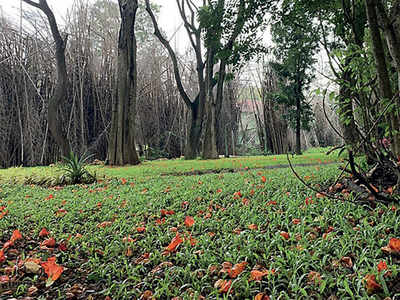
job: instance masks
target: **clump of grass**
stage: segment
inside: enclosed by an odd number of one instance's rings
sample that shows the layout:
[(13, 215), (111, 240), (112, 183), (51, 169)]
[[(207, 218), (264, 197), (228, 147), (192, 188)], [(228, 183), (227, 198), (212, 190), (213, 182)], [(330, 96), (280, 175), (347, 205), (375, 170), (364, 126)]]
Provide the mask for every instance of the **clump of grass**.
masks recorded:
[(96, 181), (96, 175), (89, 172), (86, 168), (88, 161), (93, 155), (83, 154), (81, 157), (71, 151), (67, 157), (63, 157), (64, 163), (60, 168), (65, 172), (63, 176), (66, 177), (71, 184), (92, 183)]

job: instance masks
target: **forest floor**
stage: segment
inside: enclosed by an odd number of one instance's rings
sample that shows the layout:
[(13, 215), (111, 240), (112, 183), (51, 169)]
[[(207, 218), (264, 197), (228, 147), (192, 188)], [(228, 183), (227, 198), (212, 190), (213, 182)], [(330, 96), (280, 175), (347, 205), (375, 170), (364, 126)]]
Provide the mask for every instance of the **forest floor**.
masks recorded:
[[(374, 208), (354, 202), (352, 193), (338, 201), (309, 190), (287, 168), (269, 169), (264, 167), (287, 164), (285, 156), (231, 158), (214, 161), (186, 161), (180, 160), (145, 162), (141, 166), (118, 168), (92, 166), (101, 180), (94, 184), (46, 188), (34, 185), (23, 185), (24, 178), (31, 176), (58, 176), (58, 168), (16, 168), (0, 171), (0, 299), (229, 299), (325, 299), (366, 298), (379, 299), (400, 297), (400, 229), (398, 204), (385, 205), (376, 203)], [(327, 158), (323, 153), (315, 152), (293, 157), (293, 163), (312, 165), (295, 168), (299, 175), (305, 182), (318, 189), (337, 189), (333, 185), (340, 172), (337, 164), (328, 164), (340, 160), (335, 153)], [(220, 172), (231, 168), (234, 172)]]

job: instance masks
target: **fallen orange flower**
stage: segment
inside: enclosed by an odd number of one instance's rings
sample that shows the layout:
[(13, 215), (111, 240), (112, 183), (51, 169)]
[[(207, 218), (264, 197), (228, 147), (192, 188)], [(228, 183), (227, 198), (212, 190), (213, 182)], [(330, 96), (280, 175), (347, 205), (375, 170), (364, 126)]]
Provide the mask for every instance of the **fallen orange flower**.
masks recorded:
[(1, 276), (0, 277), (0, 283), (5, 283), (9, 282), (10, 278), (9, 280), (9, 276), (5, 275)]
[(180, 245), (183, 241), (179, 233), (177, 232), (175, 237), (171, 240), (171, 242), (166, 248), (167, 251), (171, 252), (175, 251), (177, 246)]
[(185, 222), (185, 226), (189, 227), (193, 226), (195, 222), (194, 218), (190, 216), (186, 216), (185, 219), (184, 224)]
[(136, 228), (137, 232), (142, 233), (146, 231), (146, 229), (143, 225), (142, 227), (138, 227)]
[(55, 247), (56, 243), (55, 239), (54, 238), (51, 238), (44, 240), (41, 245), (43, 247), (48, 247), (52, 248)]
[(381, 286), (376, 282), (376, 278), (375, 275), (369, 274), (367, 275), (366, 275), (364, 279), (367, 291), (370, 294), (375, 292), (381, 289)]
[(389, 241), (389, 247), (393, 250), (397, 252), (400, 252), (400, 239), (396, 238), (391, 238)]
[(258, 229), (258, 225), (256, 224), (252, 224), (248, 225), (248, 228), (251, 230), (257, 230)]
[(255, 296), (254, 300), (270, 300), (270, 297), (264, 293), (259, 293)]
[(297, 225), (301, 223), (301, 220), (299, 219), (293, 219), (292, 222), (294, 225)]
[(258, 270), (252, 270), (250, 274), (250, 279), (248, 280), (253, 281), (261, 281), (263, 277), (269, 274), (269, 271), (267, 270), (260, 271)]
[(2, 250), (0, 250), (0, 263), (4, 262), (6, 259), (4, 253), (4, 251)]
[(263, 176), (262, 175), (261, 180), (264, 184), (266, 182), (266, 178), (267, 177)]
[(377, 266), (378, 270), (378, 272), (380, 272), (384, 270), (387, 270), (387, 265), (385, 261), (380, 261)]
[(47, 274), (50, 281), (50, 285), (59, 278), (64, 270), (65, 269), (61, 266), (56, 264), (56, 257), (51, 257), (45, 262), (41, 263), (41, 265), (43, 268), (45, 273)]
[(110, 226), (111, 226), (112, 222), (110, 221), (105, 221), (103, 222), (98, 224), (97, 227), (98, 228), (104, 228)]
[(227, 272), (230, 277), (231, 278), (235, 278), (243, 272), (246, 267), (248, 263), (246, 262), (242, 262), (234, 265), (233, 268), (227, 270)]
[(46, 237), (51, 233), (48, 232), (46, 228), (43, 228), (39, 233), (39, 237)]
[(280, 233), (281, 236), (286, 239), (289, 239), (290, 237), (289, 233), (283, 231), (283, 232)]
[(10, 239), (10, 241), (14, 243), (16, 241), (23, 238), (22, 237), (22, 236), (19, 230), (14, 230), (12, 235)]
[(214, 285), (215, 288), (218, 288), (220, 293), (227, 293), (231, 287), (232, 282), (231, 280), (227, 280), (219, 279)]

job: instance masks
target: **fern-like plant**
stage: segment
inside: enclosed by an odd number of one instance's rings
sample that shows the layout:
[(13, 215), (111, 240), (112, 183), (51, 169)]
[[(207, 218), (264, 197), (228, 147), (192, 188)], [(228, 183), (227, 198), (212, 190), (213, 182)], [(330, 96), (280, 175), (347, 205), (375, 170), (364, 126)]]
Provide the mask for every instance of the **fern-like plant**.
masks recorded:
[(86, 168), (87, 162), (93, 155), (88, 155), (84, 154), (80, 157), (76, 154), (71, 151), (67, 157), (63, 157), (65, 163), (61, 169), (65, 171), (65, 176), (70, 179), (71, 183), (74, 184), (93, 182), (96, 180), (95, 175), (91, 174)]

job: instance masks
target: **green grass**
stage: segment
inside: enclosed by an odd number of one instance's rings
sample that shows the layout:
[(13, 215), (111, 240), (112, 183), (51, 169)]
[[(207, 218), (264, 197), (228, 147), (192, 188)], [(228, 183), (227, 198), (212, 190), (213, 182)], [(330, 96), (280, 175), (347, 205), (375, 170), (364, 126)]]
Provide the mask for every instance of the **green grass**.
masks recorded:
[[(27, 274), (19, 268), (12, 283), (0, 284), (0, 299), (3, 291), (11, 290), (14, 297), (26, 297), (29, 286), (39, 287), (38, 298), (64, 299), (71, 286), (76, 283), (82, 284), (95, 299), (103, 299), (108, 295), (113, 299), (137, 299), (148, 289), (156, 299), (170, 299), (178, 296), (184, 299), (195, 299), (199, 294), (209, 299), (252, 299), (261, 291), (276, 299), (325, 299), (334, 294), (339, 299), (381, 299), (399, 294), (392, 285), (399, 278), (399, 261), (394, 257), (388, 257), (381, 250), (391, 237), (400, 237), (399, 212), (382, 205), (370, 210), (352, 203), (315, 197), (315, 193), (309, 191), (286, 169), (264, 170), (244, 170), (243, 168), (258, 168), (267, 163), (284, 163), (283, 157), (277, 156), (276, 162), (273, 158), (234, 158), (235, 162), (220, 160), (216, 162), (194, 161), (157, 161), (130, 168), (104, 168), (104, 174), (114, 177), (92, 185), (81, 185), (49, 189), (33, 186), (2, 184), (0, 192), (0, 206), (5, 205), (9, 212), (0, 222), (0, 246), (9, 239), (14, 229), (20, 229), (24, 239), (15, 243), (19, 258), (36, 257), (44, 260), (55, 254), (58, 263), (67, 268), (58, 280), (49, 288), (44, 287), (46, 276)], [(338, 165), (328, 165), (298, 168), (299, 173), (311, 183), (328, 185), (337, 173)], [(213, 286), (218, 279), (229, 279), (227, 274), (218, 272), (224, 262), (238, 263), (244, 261), (248, 263), (245, 270), (232, 281), (231, 295), (221, 293)], [(156, 176), (155, 174), (184, 172), (193, 169), (229, 168), (242, 168), (240, 172), (194, 176)], [(67, 251), (40, 249), (39, 243), (44, 240), (37, 235), (44, 226), (58, 242), (67, 241)], [(187, 237), (189, 233), (198, 242), (192, 247), (188, 238), (170, 256), (162, 256), (165, 248), (176, 234), (174, 230)], [(375, 274), (383, 289), (375, 295), (367, 295), (363, 278), (368, 274)], [(249, 281), (251, 270), (257, 265), (276, 272), (267, 276), (261, 282)], [(377, 263), (384, 259), (393, 274), (387, 278), (377, 271)], [(175, 214), (165, 217), (165, 224), (157, 225), (162, 209), (173, 210)], [(194, 226), (187, 229), (184, 224), (185, 216), (194, 216)], [(308, 279), (310, 272), (318, 272), (322, 279), (315, 283)], [(344, 257), (351, 257), (353, 265), (350, 269), (339, 261)], [(18, 169), (11, 176), (26, 176), (26, 169)], [(298, 157), (296, 164), (316, 158), (308, 153), (309, 158)], [(149, 258), (143, 262), (138, 261), (144, 253), (149, 253)], [(315, 203), (307, 205), (304, 200), (310, 196)], [(287, 231), (291, 237), (287, 240), (279, 234)], [(5, 265), (13, 263), (8, 259), (0, 269), (1, 277)], [(147, 230), (140, 234), (136, 229), (144, 225)], [(130, 242), (122, 241), (127, 235), (136, 241)], [(301, 224), (293, 225), (292, 219), (301, 219)], [(103, 222), (112, 222), (104, 228), (97, 226)], [(248, 229), (249, 224), (257, 224), (257, 230)], [(57, 216), (58, 209), (65, 209), (66, 213)], [(215, 273), (211, 266), (219, 266)], [(240, 234), (235, 233), (234, 229), (240, 229)], [(236, 196), (239, 190), (243, 197)]]
[[(186, 161), (182, 159), (168, 160), (146, 161), (139, 165), (134, 167), (129, 167), (89, 166), (88, 171), (95, 172), (100, 177), (106, 176), (113, 177), (157, 176), (161, 174), (164, 175), (173, 174), (177, 175), (192, 172), (205, 172), (211, 170), (226, 170), (251, 169), (264, 168), (265, 166), (280, 165), (286, 165), (288, 164), (286, 155), (272, 155), (268, 156), (241, 157), (223, 158), (216, 160), (192, 160)], [(18, 167), (6, 169), (0, 169), (0, 183), (14, 182), (21, 183), (27, 178), (34, 177), (38, 177), (61, 176), (64, 172), (56, 166), (51, 167)], [(335, 152), (327, 156), (326, 154), (327, 148), (316, 148), (309, 150), (302, 155), (290, 157), (293, 164), (313, 164), (328, 163), (343, 160)]]

